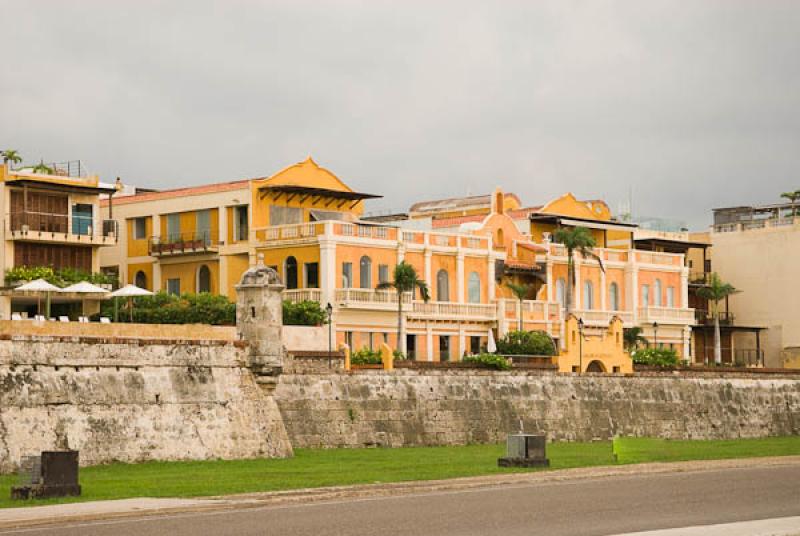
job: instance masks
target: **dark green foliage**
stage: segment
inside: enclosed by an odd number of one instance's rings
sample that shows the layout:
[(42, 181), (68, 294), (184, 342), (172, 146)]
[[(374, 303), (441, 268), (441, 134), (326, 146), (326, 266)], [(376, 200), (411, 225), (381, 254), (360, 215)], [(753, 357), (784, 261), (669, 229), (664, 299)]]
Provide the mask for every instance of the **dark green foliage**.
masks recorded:
[(647, 339), (642, 336), (643, 329), (637, 326), (635, 327), (627, 328), (623, 328), (623, 335), (625, 347), (628, 351), (634, 350), (640, 346), (648, 343)]
[(116, 277), (105, 273), (91, 273), (79, 269), (67, 268), (56, 270), (46, 266), (21, 266), (7, 269), (5, 278), (7, 283), (22, 281), (31, 281), (37, 279), (43, 279), (57, 286), (62, 287), (68, 286), (75, 283), (86, 281), (96, 285), (107, 284), (117, 286), (118, 282)]
[(381, 352), (377, 350), (371, 350), (366, 347), (362, 348), (362, 349), (352, 353), (350, 363), (354, 365), (377, 364), (382, 364)]
[(555, 355), (555, 348), (551, 337), (546, 333), (542, 331), (518, 331), (509, 331), (502, 339), (497, 341), (496, 345), (498, 354), (507, 355)]
[(462, 358), (462, 362), (469, 363), (479, 364), (487, 368), (498, 370), (511, 370), (511, 365), (508, 359), (500, 355), (484, 353), (480, 354), (474, 355), (467, 355)]
[(678, 356), (676, 350), (665, 348), (645, 348), (633, 351), (631, 355), (634, 363), (644, 365), (660, 367), (674, 367), (678, 366), (679, 362)]
[[(134, 299), (134, 323), (189, 324), (234, 325), (236, 321), (236, 304), (229, 301), (227, 297), (214, 295), (207, 293), (192, 294), (188, 293), (178, 296), (161, 291), (151, 296), (139, 297)], [(108, 300), (102, 304), (101, 316), (113, 317), (113, 300)], [(119, 315), (119, 321), (128, 323), (129, 319), (127, 312)], [(125, 302), (121, 300), (120, 309), (125, 306)]]
[(295, 303), (287, 300), (283, 301), (283, 325), (319, 326), (327, 323), (327, 314), (321, 307), (319, 302), (307, 300)]

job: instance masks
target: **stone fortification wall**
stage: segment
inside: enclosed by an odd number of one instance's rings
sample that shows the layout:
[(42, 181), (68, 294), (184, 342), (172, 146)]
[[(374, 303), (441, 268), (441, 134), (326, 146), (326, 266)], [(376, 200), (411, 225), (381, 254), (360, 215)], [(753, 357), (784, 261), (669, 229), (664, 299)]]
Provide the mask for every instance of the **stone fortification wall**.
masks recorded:
[(550, 440), (581, 440), (606, 439), (619, 435), (706, 439), (800, 434), (800, 376), (732, 374), (694, 374), (646, 373), (638, 376), (592, 375), (577, 376), (533, 371), (496, 372), (481, 370), (404, 370), (348, 373), (311, 372), (283, 375), (274, 394), (294, 447), (334, 447), (442, 445), (505, 441), (506, 432), (519, 430), (519, 419), (523, 419), (525, 431), (545, 432)]
[(0, 471), (7, 472), (15, 468), (21, 456), (51, 449), (79, 449), (83, 465), (118, 461), (173, 460), (291, 455), (291, 447), (274, 399), (260, 386), (245, 363), (250, 359), (247, 345), (232, 341), (181, 341), (114, 338), (7, 336), (0, 342)]

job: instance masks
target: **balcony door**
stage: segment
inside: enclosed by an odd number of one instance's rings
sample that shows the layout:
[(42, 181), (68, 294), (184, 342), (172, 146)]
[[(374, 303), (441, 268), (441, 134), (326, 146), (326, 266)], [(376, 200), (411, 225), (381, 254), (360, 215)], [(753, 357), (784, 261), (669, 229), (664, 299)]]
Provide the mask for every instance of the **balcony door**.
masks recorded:
[(211, 225), (210, 210), (200, 210), (196, 212), (196, 239), (202, 240), (206, 247), (210, 245), (211, 231)]
[(77, 235), (87, 235), (91, 234), (93, 215), (93, 206), (90, 204), (74, 204), (72, 207), (72, 234)]

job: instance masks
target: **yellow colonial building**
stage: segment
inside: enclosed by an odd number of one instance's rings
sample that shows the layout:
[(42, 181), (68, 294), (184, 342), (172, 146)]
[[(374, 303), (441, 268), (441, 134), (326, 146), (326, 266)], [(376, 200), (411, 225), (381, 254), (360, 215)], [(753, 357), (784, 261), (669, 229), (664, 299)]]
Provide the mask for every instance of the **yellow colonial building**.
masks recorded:
[[(585, 336), (607, 337), (613, 320), (625, 327), (641, 326), (650, 342), (676, 349), (684, 357), (691, 355), (690, 330), (694, 317), (687, 300), (687, 270), (683, 254), (635, 250), (633, 235), (636, 226), (615, 220), (604, 201), (581, 201), (569, 193), (542, 206), (522, 207), (518, 196), (497, 190), (492, 195), (416, 203), (406, 216), (364, 218), (364, 201), (379, 196), (355, 191), (330, 171), (308, 158), (269, 177), (161, 192), (148, 192), (114, 199), (115, 214), (125, 228), (118, 245), (103, 252), (102, 265), (108, 268), (117, 267), (123, 280), (151, 289), (178, 292), (208, 291), (233, 296), (233, 286), (247, 267), (259, 261), (276, 269), (286, 286), (285, 298), (293, 301), (312, 300), (333, 306), (333, 344), (378, 348), (383, 341), (421, 360), (457, 360), (465, 353), (479, 351), (490, 340), (518, 327), (546, 330), (568, 352), (565, 329), (568, 252), (552, 241), (553, 232), (560, 227), (580, 226), (590, 229), (599, 247), (594, 250), (603, 262), (575, 255), (576, 274), (573, 315), (582, 322)], [(432, 299), (426, 303), (411, 295), (403, 296), (404, 337), (397, 342), (397, 295), (375, 287), (390, 279), (395, 266), (402, 261), (412, 264), (429, 286)], [(530, 296), (521, 302), (507, 288), (509, 281), (531, 286)]]

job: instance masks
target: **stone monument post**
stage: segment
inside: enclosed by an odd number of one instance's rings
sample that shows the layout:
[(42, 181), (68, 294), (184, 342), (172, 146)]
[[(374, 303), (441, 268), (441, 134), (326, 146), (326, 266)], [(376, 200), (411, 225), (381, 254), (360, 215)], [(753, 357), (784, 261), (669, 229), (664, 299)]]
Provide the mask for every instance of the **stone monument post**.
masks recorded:
[(282, 370), (284, 351), (282, 341), (282, 292), (284, 288), (275, 269), (264, 266), (259, 259), (259, 264), (247, 270), (235, 288), (237, 292), (236, 324), (238, 339), (248, 342), (249, 348), (247, 365), (255, 375), (257, 383), (263, 388), (270, 391), (275, 387), (278, 377)]

